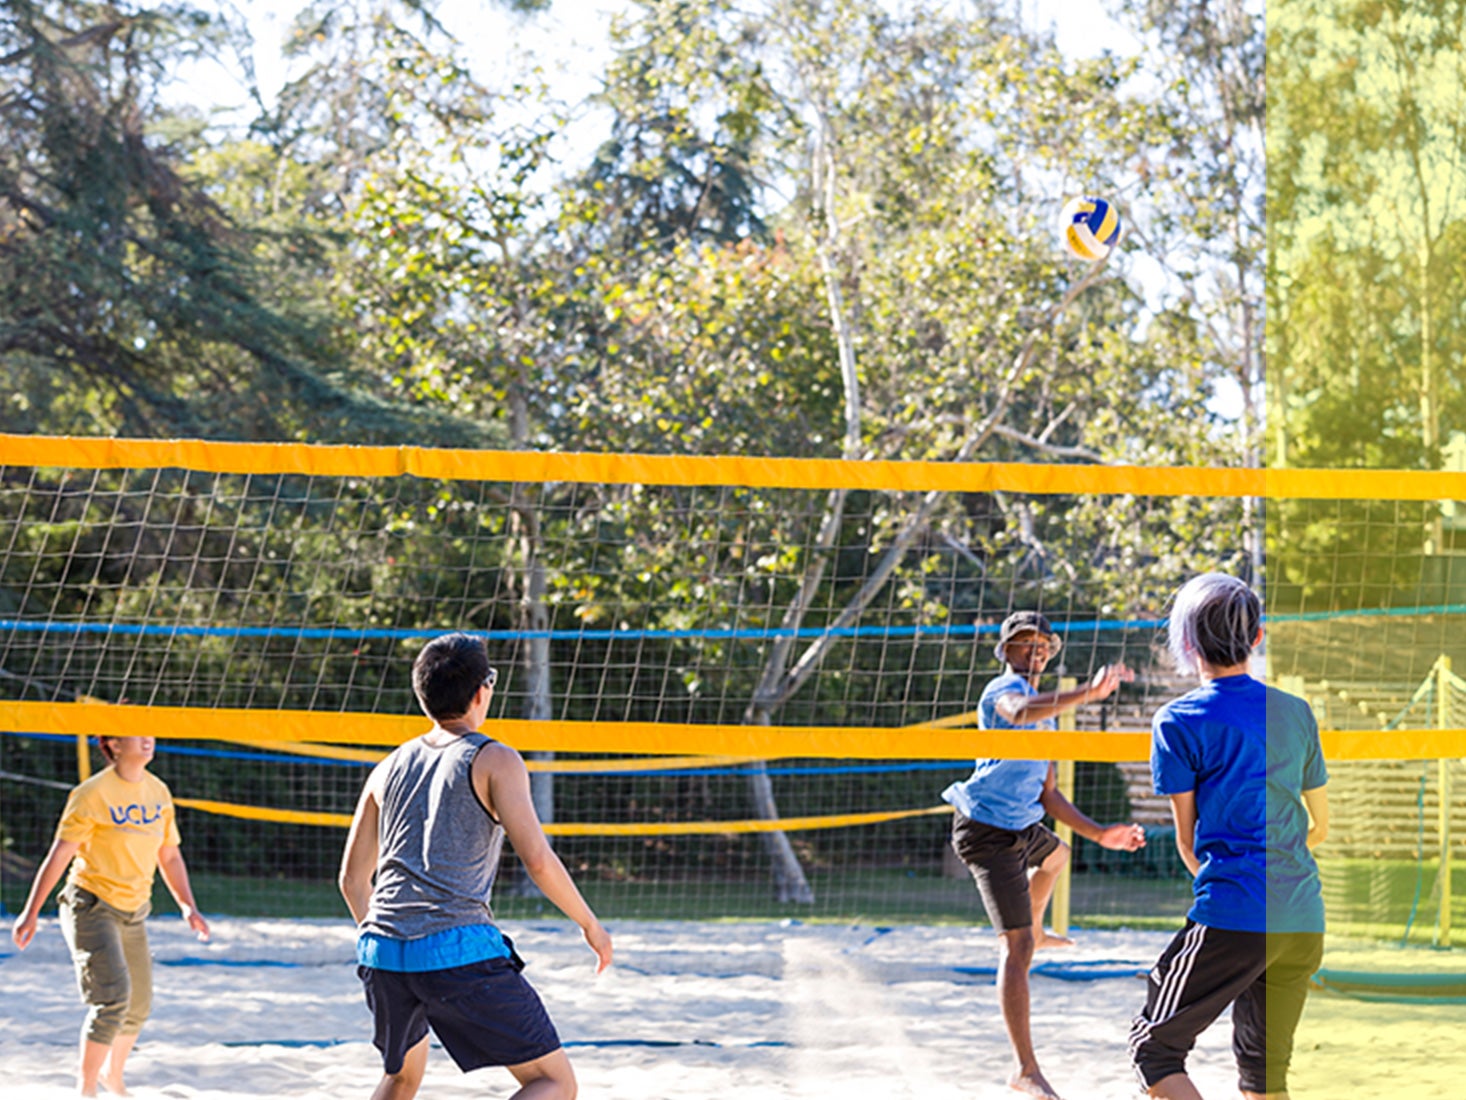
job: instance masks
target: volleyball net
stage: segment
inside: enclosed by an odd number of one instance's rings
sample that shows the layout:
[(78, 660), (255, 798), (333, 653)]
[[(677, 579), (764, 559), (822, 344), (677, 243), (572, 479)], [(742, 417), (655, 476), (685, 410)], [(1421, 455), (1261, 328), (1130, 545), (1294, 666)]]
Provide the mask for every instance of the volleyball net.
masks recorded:
[[(1159, 653), (1167, 598), (1187, 575), (1211, 568), (1251, 575), (1250, 539), (1266, 536), (1269, 675), (1314, 701), (1335, 779), (1336, 838), (1321, 854), (1331, 915), (1364, 934), (1449, 943), (1453, 906), (1449, 861), (1466, 825), (1454, 818), (1466, 745), (1453, 647), (1466, 602), (1453, 602), (1447, 501), (1466, 494), (1462, 475), (660, 457), (7, 437), (0, 447), (0, 901), (18, 906), (70, 787), (93, 763), (85, 738), (111, 733), (160, 737), (155, 771), (172, 786), (201, 905), (225, 913), (340, 914), (334, 879), (346, 823), (371, 763), (426, 726), (410, 694), (410, 663), (425, 639), (458, 628), (483, 635), (500, 674), (488, 731), (526, 754), (537, 805), (557, 848), (597, 908), (617, 917), (793, 917), (918, 921), (981, 918), (974, 890), (946, 849), (951, 814), (939, 795), (980, 757), (1056, 758), (1073, 801), (1098, 820), (1142, 820), (1153, 835), (1142, 853), (1115, 854), (1078, 840), (1062, 906), (1078, 923), (1175, 923), (1191, 893), (1145, 767), (1150, 712), (1184, 688)], [(1078, 682), (1117, 659), (1137, 669), (1137, 680), (1057, 733), (980, 733), (973, 712), (983, 685), (1000, 670), (991, 650), (1000, 621), (1014, 608), (1042, 609), (1065, 639), (1052, 676)], [(510, 860), (495, 907), (507, 914), (543, 909)]]

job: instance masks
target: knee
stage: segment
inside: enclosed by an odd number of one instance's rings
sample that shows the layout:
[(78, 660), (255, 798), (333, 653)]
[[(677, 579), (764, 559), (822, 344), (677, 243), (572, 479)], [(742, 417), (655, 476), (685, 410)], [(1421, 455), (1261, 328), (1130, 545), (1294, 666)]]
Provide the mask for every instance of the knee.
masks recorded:
[(120, 1035), (126, 1032), (128, 1001), (124, 998), (120, 1000), (103, 1002), (89, 1001), (89, 1009), (84, 1026), (84, 1036), (89, 1041), (108, 1046)]
[(535, 1086), (534, 1096), (539, 1100), (576, 1100), (578, 1093), (578, 1083), (569, 1059), (560, 1051), (543, 1061), (519, 1067), (510, 1067), (522, 1086)]
[(1046, 871), (1055, 872), (1061, 869), (1069, 862), (1071, 849), (1069, 845), (1061, 841), (1058, 845), (1044, 860), (1041, 868)]
[(385, 1095), (408, 1096), (415, 1095), (425, 1074), (425, 1066), (408, 1060), (397, 1072), (384, 1072), (384, 1079), (390, 1086), (390, 1091)]
[(551, 1079), (554, 1083), (553, 1100), (576, 1100), (578, 1093), (578, 1083), (573, 1070), (567, 1062), (563, 1068), (563, 1072), (558, 1072), (551, 1075)]
[(1001, 943), (1004, 954), (1013, 960), (1026, 962), (1031, 959), (1035, 951), (1035, 942), (1032, 928), (1026, 926), (1021, 928), (1008, 930), (1001, 933)]
[(127, 1007), (121, 1030), (125, 1034), (138, 1034), (150, 1015), (152, 1003), (151, 988), (135, 984), (131, 995), (127, 1003)]

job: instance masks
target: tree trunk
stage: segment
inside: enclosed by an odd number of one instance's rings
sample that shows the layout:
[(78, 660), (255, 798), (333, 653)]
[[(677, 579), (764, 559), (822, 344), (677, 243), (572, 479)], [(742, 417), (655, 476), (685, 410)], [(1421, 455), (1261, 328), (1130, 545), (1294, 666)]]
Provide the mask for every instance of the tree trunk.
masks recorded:
[[(552, 716), (550, 663), (549, 616), (545, 597), (547, 589), (544, 564), (542, 559), (537, 491), (515, 486), (511, 500), (511, 530), (517, 537), (520, 565), (518, 622), (520, 630), (528, 634), (520, 650), (520, 659), (525, 685), (524, 717), (531, 721), (545, 721)], [(555, 821), (554, 774), (549, 771), (531, 771), (530, 787), (533, 806), (542, 824), (551, 824)], [(509, 392), (511, 437), (517, 449), (524, 447), (528, 439), (528, 411), (522, 388), (516, 387)], [(516, 885), (514, 892), (520, 897), (542, 897), (542, 891), (525, 875)], [(554, 753), (528, 753), (529, 760), (537, 762), (553, 761)]]
[[(764, 846), (770, 859), (776, 899), (779, 903), (813, 905), (815, 898), (797, 854), (784, 831), (762, 833)], [(764, 820), (777, 820), (780, 814), (767, 768), (763, 761), (749, 766), (749, 789), (756, 816)], [(770, 718), (769, 710), (756, 706), (751, 711), (749, 724), (768, 725)]]

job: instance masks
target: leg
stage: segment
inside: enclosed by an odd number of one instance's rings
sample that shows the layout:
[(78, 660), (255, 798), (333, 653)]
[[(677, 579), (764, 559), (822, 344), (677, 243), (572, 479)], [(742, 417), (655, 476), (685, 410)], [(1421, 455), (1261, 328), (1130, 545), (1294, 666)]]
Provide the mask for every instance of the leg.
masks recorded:
[(1031, 1039), (1029, 983), (1028, 974), (1035, 948), (1034, 913), (1042, 913), (1047, 897), (1041, 905), (1032, 898), (1028, 864), (1033, 857), (1041, 863), (1048, 853), (1034, 852), (1029, 846), (1031, 836), (978, 823), (959, 813), (954, 816), (952, 846), (974, 877), (986, 912), (999, 937), (1000, 959), (997, 984), (1002, 1012), (1017, 1066), (1009, 1080), (1010, 1087), (1045, 1100), (1057, 1100), (1057, 1095), (1041, 1073)]
[(1148, 976), (1146, 1004), (1133, 1021), (1130, 1036), (1130, 1058), (1141, 1084), (1150, 1095), (1175, 1100), (1197, 1100), (1199, 1094), (1186, 1073), (1186, 1060), (1197, 1038), (1237, 996), (1251, 984), (1264, 969), (1263, 934), (1221, 931), (1191, 922), (1172, 940)]
[(1069, 846), (1061, 842), (1043, 860), (1030, 876), (1030, 889), (1033, 917), (1033, 934), (1035, 948), (1073, 946), (1073, 941), (1067, 937), (1048, 932), (1044, 927), (1044, 915), (1059, 877), (1069, 858), (1070, 851)]
[(511, 1100), (576, 1100), (578, 1087), (571, 1064), (563, 1049), (559, 1049), (532, 1061), (507, 1067), (522, 1087), (512, 1095)]
[(125, 1064), (138, 1038), (137, 1034), (122, 1033), (111, 1043), (107, 1064), (100, 1079), (103, 1086), (112, 1095), (123, 1097), (130, 1095), (125, 1086), (124, 1079)]
[(1039, 1067), (1031, 1038), (1031, 1018), (1029, 972), (1034, 950), (1034, 940), (1031, 927), (1023, 927), (1000, 933), (1001, 955), (998, 973), (998, 992), (1004, 1020), (1017, 1065), (1009, 1081), (1011, 1088), (1047, 1100), (1057, 1100), (1057, 1095), (1044, 1077)]
[(72, 955), (81, 997), (89, 1009), (81, 1031), (77, 1086), (80, 1096), (95, 1097), (103, 1065), (121, 1029), (131, 998), (131, 983), (122, 941), (121, 914), (88, 892), (67, 887), (60, 910), (62, 931)]
[(142, 1026), (150, 1014), (152, 998), (152, 966), (145, 925), (148, 908), (144, 907), (120, 925), (122, 945), (130, 982), (130, 995), (127, 1010), (118, 1035), (112, 1042), (108, 1061), (100, 1080), (109, 1092), (117, 1096), (128, 1096), (124, 1080), (126, 1062), (136, 1042)]
[(372, 1095), (371, 1100), (412, 1100), (421, 1085), (427, 1062), (429, 1042), (428, 1036), (424, 1035), (422, 1039), (408, 1049), (404, 1057), (402, 1068), (397, 1073), (385, 1073)]
[(83, 1097), (97, 1097), (101, 1070), (111, 1048), (110, 1044), (94, 1041), (88, 1038), (84, 1031), (81, 1040), (78, 1068), (77, 1094)]
[(1295, 1032), (1306, 1001), (1309, 981), (1322, 959), (1322, 935), (1313, 933), (1279, 933), (1267, 935), (1267, 968), (1252, 985), (1237, 998), (1233, 1011), (1233, 1047), (1239, 1069), (1239, 1089), (1246, 1100), (1287, 1100), (1287, 1074), (1291, 1060)]

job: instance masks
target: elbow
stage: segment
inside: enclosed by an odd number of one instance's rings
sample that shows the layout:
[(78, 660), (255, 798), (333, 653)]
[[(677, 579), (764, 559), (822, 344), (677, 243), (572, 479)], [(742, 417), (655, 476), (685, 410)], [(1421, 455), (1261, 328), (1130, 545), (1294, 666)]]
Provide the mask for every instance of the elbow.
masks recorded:
[(521, 861), (526, 871), (532, 879), (537, 879), (545, 873), (557, 859), (553, 851), (547, 844), (537, 846), (531, 851), (521, 855)]

